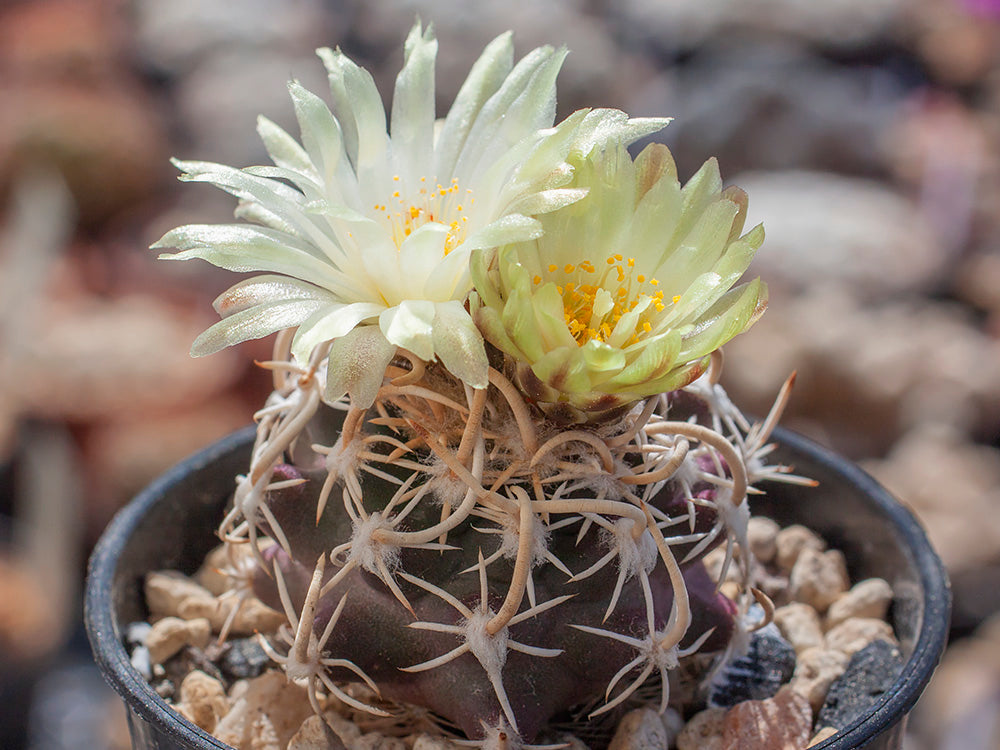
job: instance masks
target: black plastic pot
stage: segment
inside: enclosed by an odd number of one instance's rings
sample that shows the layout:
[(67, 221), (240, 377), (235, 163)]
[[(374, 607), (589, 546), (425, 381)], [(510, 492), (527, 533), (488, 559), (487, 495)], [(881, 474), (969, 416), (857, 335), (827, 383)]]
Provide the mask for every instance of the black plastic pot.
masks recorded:
[[(853, 464), (794, 433), (778, 430), (775, 436), (780, 444), (776, 459), (821, 482), (814, 490), (774, 484), (766, 486), (767, 494), (754, 500), (754, 512), (767, 514), (782, 524), (801, 523), (815, 530), (845, 553), (853, 580), (879, 576), (891, 582), (895, 595), (890, 615), (908, 661), (893, 686), (868, 713), (815, 747), (824, 750), (859, 748), (899, 750), (908, 713), (926, 686), (944, 650), (949, 626), (950, 593), (944, 568), (914, 517), (869, 476)], [(135, 750), (220, 749), (228, 747), (173, 712), (132, 667), (122, 641), (123, 626), (146, 617), (142, 596), (142, 578), (147, 571), (169, 568), (192, 572), (217, 540), (212, 533), (234, 485), (232, 477), (246, 469), (253, 432), (246, 430), (228, 437), (183, 462), (159, 478), (119, 513), (105, 532), (91, 558), (86, 595), (86, 624), (94, 655), (106, 679), (126, 702), (133, 744)]]

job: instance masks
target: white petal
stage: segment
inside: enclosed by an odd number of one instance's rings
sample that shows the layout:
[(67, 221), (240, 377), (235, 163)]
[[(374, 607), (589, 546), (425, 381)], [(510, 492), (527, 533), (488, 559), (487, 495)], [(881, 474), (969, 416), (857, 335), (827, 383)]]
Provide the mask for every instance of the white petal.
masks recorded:
[(261, 338), (286, 328), (297, 326), (326, 304), (322, 301), (313, 299), (296, 299), (264, 303), (231, 315), (211, 327), (196, 338), (191, 347), (191, 355), (197, 357), (212, 354), (225, 348), (247, 340)]
[(314, 299), (322, 302), (326, 305), (338, 303), (337, 297), (326, 290), (304, 281), (287, 277), (267, 274), (242, 280), (217, 297), (212, 304), (219, 316), (224, 318), (263, 303), (287, 301), (298, 299)]
[(396, 351), (396, 347), (387, 341), (377, 326), (359, 326), (333, 342), (328, 360), (327, 381), (324, 398), (329, 403), (336, 401), (346, 393), (350, 393), (353, 404), (360, 408), (367, 408), (373, 404), (383, 380), (385, 370)]
[(397, 306), (385, 311), (380, 315), (379, 324), (384, 336), (390, 343), (409, 350), (421, 359), (429, 361), (434, 358), (433, 333), (433, 323), (435, 312), (435, 303), (423, 300), (406, 300)]
[(296, 81), (290, 81), (288, 86), (301, 131), (303, 145), (324, 182), (330, 182), (337, 173), (343, 152), (343, 143), (339, 125), (323, 100), (303, 87)]
[(614, 308), (614, 299), (610, 292), (603, 288), (599, 288), (595, 295), (593, 306), (593, 317), (598, 320), (602, 319)]
[(461, 247), (466, 250), (474, 250), (497, 247), (513, 243), (537, 238), (542, 235), (542, 225), (538, 220), (518, 214), (512, 214), (503, 217), (476, 231), (462, 243)]
[(300, 326), (292, 342), (292, 353), (299, 362), (307, 362), (313, 350), (318, 344), (344, 336), (362, 321), (376, 317), (385, 309), (384, 305), (367, 302), (363, 302), (320, 309)]
[(513, 66), (513, 51), (512, 34), (506, 31), (491, 42), (473, 66), (447, 115), (435, 145), (434, 175), (452, 175), (460, 152), (466, 141), (476, 117), (488, 99), (500, 88)]
[(528, 195), (510, 207), (512, 212), (528, 215), (534, 215), (551, 212), (580, 200), (587, 195), (587, 189), (551, 189)]
[(357, 170), (361, 171), (361, 166), (384, 158), (388, 141), (385, 114), (381, 97), (369, 72), (358, 66), (338, 50), (324, 48), (316, 51), (327, 69), (334, 107), (333, 111), (341, 126), (348, 155)]
[(448, 370), (454, 375), (474, 388), (485, 388), (488, 384), (488, 365), (483, 338), (461, 302), (453, 301), (435, 305), (435, 316), (433, 322), (433, 339), (434, 351)]
[(614, 143), (627, 146), (640, 138), (662, 130), (671, 122), (672, 118), (630, 118), (622, 111), (610, 109), (595, 109), (587, 114), (577, 134), (573, 150), (584, 157), (596, 147), (606, 143)]
[(437, 43), (429, 27), (425, 33), (418, 22), (411, 30), (405, 43), (405, 63), (397, 77), (393, 98), (390, 127), (393, 156), (405, 180), (414, 181), (428, 174), (431, 164), (435, 115), (434, 67), (437, 48)]
[(472, 288), (470, 269), (470, 260), (473, 253), (461, 246), (441, 259), (427, 278), (424, 284), (423, 293), (424, 298), (437, 302), (442, 302), (450, 300), (464, 300)]
[(404, 280), (411, 292), (419, 293), (423, 286), (423, 281), (431, 276), (441, 259), (445, 257), (445, 244), (449, 229), (445, 225), (435, 222), (428, 222), (415, 230), (405, 239), (398, 251), (399, 263), (404, 275)]
[(172, 247), (181, 251), (174, 254), (161, 254), (161, 258), (182, 260), (192, 258), (201, 258), (215, 265), (235, 272), (268, 271), (302, 278), (335, 291), (341, 288), (343, 279), (329, 263), (317, 257), (315, 249), (295, 238), (275, 230), (245, 225), (187, 225), (170, 231), (150, 247), (157, 249)]
[(304, 174), (316, 176), (315, 168), (307, 153), (293, 137), (266, 117), (258, 116), (257, 130), (273, 162), (278, 166), (300, 172)]
[(469, 176), (476, 171), (483, 171), (515, 144), (539, 129), (551, 125), (554, 119), (555, 79), (566, 54), (565, 50), (556, 51), (550, 47), (542, 47), (531, 51), (519, 61), (501, 87), (483, 106), (473, 124), (455, 167), (455, 173), (464, 184)]

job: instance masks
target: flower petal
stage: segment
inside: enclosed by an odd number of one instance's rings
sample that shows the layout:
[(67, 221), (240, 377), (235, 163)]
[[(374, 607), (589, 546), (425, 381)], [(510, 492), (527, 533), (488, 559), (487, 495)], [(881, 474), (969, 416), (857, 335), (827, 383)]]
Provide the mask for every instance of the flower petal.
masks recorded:
[(334, 268), (316, 256), (314, 249), (287, 234), (270, 229), (238, 224), (234, 225), (188, 225), (172, 230), (151, 246), (153, 249), (176, 248), (181, 252), (159, 255), (162, 259), (181, 260), (200, 258), (219, 267), (236, 272), (267, 271), (302, 278), (335, 291), (346, 291), (344, 279)]
[(259, 115), (257, 125), (257, 131), (268, 153), (275, 165), (308, 175), (317, 177), (315, 167), (307, 153), (291, 135), (267, 118)]
[(191, 346), (191, 356), (200, 357), (215, 353), (227, 347), (252, 339), (262, 338), (283, 329), (297, 326), (327, 304), (323, 301), (314, 299), (291, 299), (263, 303), (230, 315), (212, 326), (197, 337)]
[(291, 350), (294, 357), (300, 362), (307, 362), (316, 346), (324, 342), (344, 336), (361, 322), (377, 316), (385, 309), (384, 305), (367, 302), (360, 302), (346, 305), (330, 305), (319, 310), (300, 325), (292, 343)]
[(349, 393), (353, 405), (359, 408), (368, 408), (373, 404), (384, 379), (385, 371), (396, 351), (396, 346), (386, 340), (378, 326), (359, 326), (333, 342), (328, 359), (327, 376), (324, 399), (328, 403), (333, 403)]
[(434, 360), (433, 325), (436, 306), (432, 302), (423, 300), (405, 300), (396, 307), (384, 311), (380, 316), (379, 325), (386, 339), (394, 345), (407, 349), (425, 361)]
[(503, 217), (487, 225), (474, 233), (460, 245), (464, 250), (476, 250), (497, 247), (502, 245), (534, 239), (542, 235), (542, 226), (537, 219), (518, 214), (512, 214)]
[(454, 173), (457, 160), (478, 115), (487, 100), (502, 86), (513, 66), (513, 50), (512, 33), (506, 32), (493, 40), (485, 49), (470, 71), (445, 119), (435, 145), (435, 160), (433, 173), (441, 175)]
[(435, 352), (447, 370), (464, 382), (477, 389), (487, 388), (488, 382), (488, 363), (483, 338), (473, 321), (461, 302), (452, 301), (436, 304), (433, 322), (433, 344)]
[(260, 304), (301, 299), (313, 299), (326, 304), (337, 304), (337, 297), (330, 292), (308, 282), (283, 276), (266, 274), (242, 280), (217, 297), (212, 305), (220, 317), (225, 318)]
[(346, 152), (359, 175), (364, 167), (382, 160), (387, 149), (388, 139), (385, 113), (381, 97), (370, 73), (354, 63), (339, 50), (321, 48), (317, 53), (327, 70), (333, 102), (333, 111), (342, 129)]
[(435, 115), (435, 98), (434, 69), (437, 50), (437, 42), (430, 27), (425, 32), (418, 21), (411, 30), (405, 42), (404, 65), (397, 77), (393, 98), (390, 128), (393, 156), (405, 180), (412, 182), (429, 175), (433, 150), (433, 138)]

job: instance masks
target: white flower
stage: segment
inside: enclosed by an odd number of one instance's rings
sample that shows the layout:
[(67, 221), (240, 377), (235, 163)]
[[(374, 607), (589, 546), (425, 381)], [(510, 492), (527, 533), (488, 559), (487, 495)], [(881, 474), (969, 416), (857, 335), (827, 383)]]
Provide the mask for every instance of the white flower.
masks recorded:
[(361, 407), (373, 403), (387, 365), (399, 346), (428, 361), (438, 357), (450, 372), (476, 388), (487, 386), (487, 362), (482, 338), (464, 306), (471, 287), (468, 258), (474, 251), (538, 237), (542, 228), (535, 216), (579, 200), (585, 191), (564, 188), (573, 174), (565, 159), (611, 137), (626, 143), (664, 126), (665, 120), (630, 119), (614, 110), (579, 111), (554, 128), (555, 78), (566, 52), (546, 47), (533, 50), (514, 66), (510, 33), (495, 38), (476, 62), (444, 121), (435, 121), (434, 70), (437, 41), (417, 23), (405, 42), (404, 66), (397, 77), (388, 131), (382, 101), (370, 75), (338, 51), (322, 49), (317, 52), (328, 70), (334, 108), (293, 81), (288, 85), (301, 131), (301, 144), (267, 119), (259, 118), (258, 129), (275, 166), (240, 169), (207, 162), (176, 162), (185, 181), (210, 182), (240, 198), (237, 216), (253, 224), (183, 226), (168, 233), (154, 246), (180, 250), (160, 257), (175, 259), (200, 258), (228, 270), (266, 272), (235, 285), (214, 302), (223, 319), (196, 339), (191, 351), (196, 357), (289, 327), (298, 327), (291, 349), (295, 358), (305, 362), (317, 346), (332, 341), (325, 398), (333, 401), (348, 392)]

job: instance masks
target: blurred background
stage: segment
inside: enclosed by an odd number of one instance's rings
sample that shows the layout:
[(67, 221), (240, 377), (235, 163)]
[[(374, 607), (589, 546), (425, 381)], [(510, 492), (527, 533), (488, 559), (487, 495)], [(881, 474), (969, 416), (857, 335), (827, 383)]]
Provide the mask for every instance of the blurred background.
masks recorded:
[(169, 155), (249, 166), (267, 159), (253, 129), (259, 112), (297, 133), (284, 83), (294, 77), (319, 94), (327, 87), (315, 47), (338, 44), (391, 93), (405, 35), (417, 15), (437, 28), (439, 113), (443, 112), (487, 40), (512, 27), (519, 55), (544, 42), (571, 48), (558, 85), (560, 118), (582, 106), (615, 106), (634, 114), (676, 117), (660, 137), (673, 148), (683, 179), (715, 155), (727, 180), (749, 191), (751, 222), (764, 221), (768, 238), (753, 268), (771, 284), (771, 308), (752, 332), (728, 346), (725, 385), (749, 412), (763, 413), (788, 373), (800, 374), (785, 423), (859, 461), (919, 514), (950, 572), (954, 588), (953, 644), (911, 722), (907, 750), (1000, 748), (1000, 228), (1000, 0), (510, 0), (493, 4), (449, 0), (2, 0), (0, 4), (0, 712), (8, 749), (127, 748), (124, 713), (92, 665), (79, 620), (86, 555), (112, 514), (153, 477), (196, 449), (247, 423), (271, 382), (250, 363), (270, 355), (269, 341), (193, 361), (186, 353), (193, 338), (216, 319), (209, 303), (234, 280), (205, 264), (159, 264), (147, 247), (168, 229), (183, 223), (230, 221), (233, 204), (220, 190), (177, 184)]

